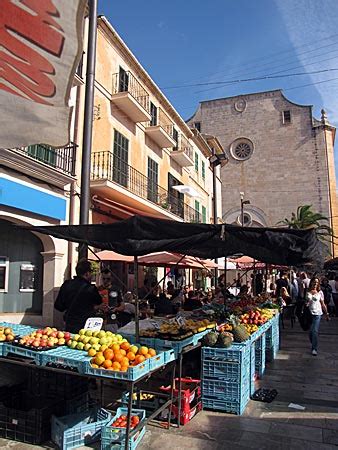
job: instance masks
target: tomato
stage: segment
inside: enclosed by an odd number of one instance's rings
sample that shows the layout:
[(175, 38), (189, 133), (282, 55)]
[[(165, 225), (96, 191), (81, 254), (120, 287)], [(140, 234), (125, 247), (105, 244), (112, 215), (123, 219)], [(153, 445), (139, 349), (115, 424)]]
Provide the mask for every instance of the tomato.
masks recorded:
[(120, 427), (126, 428), (125, 427), (127, 426), (127, 422), (128, 421), (124, 420), (120, 422)]
[(120, 419), (124, 421), (127, 420), (127, 416), (123, 415), (122, 416), (121, 414)]
[(134, 419), (132, 420), (135, 425), (137, 425), (140, 421), (140, 420), (139, 416), (135, 416), (131, 419)]

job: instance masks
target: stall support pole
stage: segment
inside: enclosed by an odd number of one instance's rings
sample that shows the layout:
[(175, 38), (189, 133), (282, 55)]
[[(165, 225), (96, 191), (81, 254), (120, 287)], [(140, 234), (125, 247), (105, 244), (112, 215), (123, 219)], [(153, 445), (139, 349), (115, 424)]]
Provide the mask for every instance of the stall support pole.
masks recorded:
[(268, 288), (268, 264), (266, 264), (265, 267), (265, 291), (267, 294)]
[(178, 428), (180, 428), (181, 406), (181, 395), (182, 377), (182, 371), (183, 359), (183, 355), (182, 350), (179, 355), (179, 374), (178, 393)]
[(129, 448), (129, 438), (131, 425), (132, 407), (133, 398), (134, 388), (134, 382), (131, 382), (130, 385), (128, 403), (128, 409), (127, 426), (126, 430), (125, 447), (124, 445), (125, 450), (128, 450)]
[(138, 344), (139, 340), (139, 308), (138, 287), (138, 260), (137, 256), (134, 256), (134, 285), (135, 305), (135, 333), (136, 341)]
[[(91, 159), (93, 118), (94, 96), (95, 65), (96, 61), (97, 22), (97, 0), (91, 0), (89, 3), (89, 22), (88, 45), (87, 67), (85, 91), (85, 100), (84, 119), (81, 176), (80, 216), (80, 225), (88, 224), (90, 204), (90, 171)], [(79, 246), (79, 258), (88, 258), (88, 245), (82, 242)]]

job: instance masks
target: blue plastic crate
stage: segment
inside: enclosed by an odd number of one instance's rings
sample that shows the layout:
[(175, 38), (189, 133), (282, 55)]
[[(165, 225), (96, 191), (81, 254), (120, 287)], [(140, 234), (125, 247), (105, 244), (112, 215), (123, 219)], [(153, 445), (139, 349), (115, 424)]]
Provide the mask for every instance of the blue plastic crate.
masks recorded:
[(13, 345), (9, 343), (7, 343), (3, 345), (3, 349), (2, 350), (3, 356), (8, 356), (9, 354), (13, 354), (32, 359), (34, 360), (35, 364), (39, 365), (39, 360), (41, 352), (27, 348), (28, 349), (19, 346)]
[(203, 397), (211, 397), (220, 398), (225, 401), (232, 401), (241, 402), (246, 401), (249, 397), (250, 393), (249, 372), (247, 377), (240, 382), (228, 381), (229, 380), (213, 379), (203, 378), (201, 384)]
[(255, 391), (255, 380), (256, 376), (255, 361), (255, 343), (253, 343), (251, 347), (250, 356), (251, 356), (250, 361), (250, 395), (252, 395)]
[(221, 411), (227, 413), (240, 415), (243, 414), (249, 400), (241, 402), (235, 401), (228, 401), (220, 400), (216, 398), (208, 397), (202, 397), (202, 401), (203, 409), (209, 409), (217, 411)]
[(164, 356), (164, 364), (167, 364), (177, 359), (176, 353), (175, 353), (174, 349), (169, 349), (165, 350), (160, 350), (163, 352)]
[(240, 381), (245, 379), (250, 370), (250, 362), (243, 364), (227, 362), (221, 362), (205, 360), (202, 360), (202, 372), (204, 377), (220, 378), (226, 380)]
[(99, 409), (79, 414), (69, 415), (62, 417), (52, 417), (52, 424), (51, 431), (52, 441), (56, 443), (61, 450), (68, 450), (89, 444), (100, 439), (102, 429), (111, 419), (111, 414), (107, 411), (103, 409)]
[(224, 348), (206, 347), (202, 347), (202, 360), (209, 360), (221, 362), (229, 362), (240, 363), (246, 360), (249, 362), (250, 358), (250, 345), (243, 345), (233, 345), (229, 348), (225, 349)]
[(154, 356), (150, 358), (149, 359), (149, 370), (152, 371), (164, 365), (165, 363), (165, 356), (163, 351), (161, 351)]
[(92, 359), (88, 356), (87, 352), (68, 348), (69, 347), (62, 346), (39, 354), (39, 365), (45, 366), (48, 364), (52, 364), (65, 366), (70, 368), (75, 369), (80, 373), (84, 373), (86, 365)]
[(138, 366), (133, 366), (129, 367), (127, 371), (125, 372), (109, 370), (96, 368), (92, 368), (90, 364), (90, 360), (85, 363), (84, 368), (84, 374), (99, 376), (104, 378), (115, 379), (135, 381), (150, 372), (150, 359), (146, 359), (143, 363), (136, 365)]
[[(126, 428), (115, 427), (111, 425), (114, 421), (122, 415), (128, 415), (128, 408), (121, 407), (118, 408), (115, 416), (106, 425), (102, 431), (101, 442), (101, 450), (120, 449), (124, 449), (125, 443), (126, 432)], [(142, 438), (145, 432), (145, 426), (140, 431), (134, 434), (129, 440), (129, 449), (134, 450)], [(132, 409), (131, 415), (138, 415), (140, 419), (140, 423), (145, 420), (146, 415), (146, 411), (142, 409)]]
[(256, 372), (259, 377), (262, 377), (265, 371), (265, 357), (266, 353), (265, 342), (265, 338), (266, 337), (262, 336), (261, 337), (255, 344), (255, 364)]
[[(140, 337), (139, 340), (138, 344), (148, 346), (146, 347), (154, 348), (155, 346), (155, 340), (154, 338)], [(136, 344), (136, 339), (135, 335), (129, 335), (123, 334), (123, 337), (127, 339), (129, 343), (134, 344)]]
[(7, 327), (12, 328), (12, 329), (16, 336), (17, 335), (23, 336), (31, 333), (37, 329), (31, 326), (26, 325), (18, 324), (7, 322), (0, 322), (0, 326), (3, 327)]
[[(113, 443), (117, 441), (114, 441), (115, 436), (110, 437), (112, 438), (106, 439), (106, 438), (101, 440), (101, 450), (124, 450), (125, 446), (124, 441), (121, 445), (119, 442), (115, 443)], [(129, 437), (128, 449), (131, 450), (135, 450), (142, 439), (146, 431), (145, 427), (142, 428), (142, 429), (130, 438)]]

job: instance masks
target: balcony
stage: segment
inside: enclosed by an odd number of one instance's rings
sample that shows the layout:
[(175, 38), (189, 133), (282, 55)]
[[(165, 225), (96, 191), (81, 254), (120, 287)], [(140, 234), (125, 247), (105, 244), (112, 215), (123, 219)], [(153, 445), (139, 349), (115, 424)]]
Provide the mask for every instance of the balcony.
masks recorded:
[(186, 138), (181, 134), (178, 140), (177, 147), (173, 149), (173, 150), (170, 155), (180, 166), (184, 167), (193, 166), (194, 164), (193, 150), (189, 143), (188, 139)]
[(119, 158), (113, 155), (110, 151), (92, 152), (91, 175), (92, 182), (107, 180), (116, 184), (124, 188), (131, 193), (156, 205), (162, 209), (182, 218), (186, 222), (201, 222), (202, 218), (200, 213), (177, 197), (178, 193), (174, 190), (170, 192), (157, 184)]
[(162, 148), (168, 148), (173, 147), (177, 144), (173, 138), (173, 134), (174, 130), (173, 124), (169, 118), (164, 112), (161, 108), (155, 108), (152, 115), (151, 121), (146, 123), (145, 134), (148, 136)]
[(119, 73), (113, 74), (113, 79), (112, 96), (111, 101), (131, 119), (136, 123), (150, 121), (151, 117), (149, 110), (150, 106), (149, 101), (149, 95), (147, 92), (130, 71), (126, 72), (121, 69)]
[(55, 148), (41, 144), (33, 145), (26, 147), (16, 148), (11, 151), (13, 151), (24, 155), (32, 159), (36, 160), (49, 166), (56, 170), (61, 172), (67, 175), (75, 176), (76, 150), (77, 145), (73, 143), (65, 147)]

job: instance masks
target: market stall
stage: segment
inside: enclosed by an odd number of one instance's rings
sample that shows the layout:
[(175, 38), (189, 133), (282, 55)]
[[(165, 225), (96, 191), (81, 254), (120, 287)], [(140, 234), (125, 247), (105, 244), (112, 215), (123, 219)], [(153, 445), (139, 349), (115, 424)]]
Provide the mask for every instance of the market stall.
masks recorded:
[[(175, 365), (174, 360), (179, 359), (178, 420), (180, 424), (182, 366), (184, 354), (191, 348), (199, 347), (203, 336), (209, 336), (204, 343), (202, 354), (202, 396), (205, 407), (241, 414), (252, 392), (254, 376), (263, 376), (268, 344), (269, 355), (273, 358), (278, 348), (278, 312), (264, 304), (265, 299), (254, 299), (254, 305), (247, 305), (248, 313), (239, 305), (216, 305), (211, 312), (201, 311), (200, 317), (178, 317), (147, 330), (140, 337), (138, 317), (136, 313), (135, 333), (134, 338), (136, 346), (134, 355), (130, 355), (129, 364), (120, 365), (115, 351), (108, 359), (108, 350), (114, 350), (114, 341), (100, 342), (106, 349), (84, 348), (88, 344), (95, 346), (94, 339), (98, 336), (87, 336), (88, 342), (80, 341), (84, 346), (79, 351), (76, 337), (72, 336), (70, 347), (62, 344), (56, 348), (39, 353), (34, 348), (24, 349), (24, 343), (7, 342), (0, 345), (1, 362), (10, 361), (14, 364), (27, 364), (26, 358), (31, 359), (37, 370), (71, 370), (82, 376), (129, 383), (129, 397), (125, 431), (117, 441), (118, 448), (129, 448), (130, 438), (144, 428), (146, 422), (139, 418), (142, 423), (132, 429), (133, 403), (133, 392), (136, 382), (148, 377), (167, 364)], [(134, 257), (134, 263), (137, 269), (138, 257), (150, 253), (168, 251), (199, 258), (211, 258), (224, 257), (240, 252), (269, 264), (296, 265), (319, 260), (318, 242), (314, 230), (297, 230), (266, 228), (249, 228), (226, 225), (191, 224), (136, 216), (130, 219), (112, 224), (44, 227), (30, 227), (31, 230), (80, 243)], [(133, 337), (125, 335), (122, 340), (133, 347)], [(115, 417), (112, 428), (121, 430), (119, 419)], [(171, 380), (171, 397), (168, 401), (173, 402), (174, 370)], [(218, 334), (214, 344), (210, 341), (210, 333)], [(107, 350), (104, 361), (96, 356)], [(221, 391), (225, 395), (222, 403), (217, 402)], [(266, 308), (274, 311), (270, 318)], [(121, 354), (123, 362), (126, 355)], [(233, 337), (228, 336), (230, 330)], [(217, 331), (211, 331), (217, 326)]]

